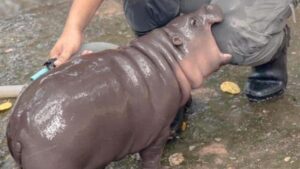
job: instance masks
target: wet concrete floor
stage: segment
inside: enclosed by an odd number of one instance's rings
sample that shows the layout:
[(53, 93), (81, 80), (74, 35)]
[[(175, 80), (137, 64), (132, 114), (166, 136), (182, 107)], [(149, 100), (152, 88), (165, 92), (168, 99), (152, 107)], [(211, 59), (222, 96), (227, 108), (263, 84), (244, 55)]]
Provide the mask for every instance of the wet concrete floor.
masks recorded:
[[(247, 98), (242, 94), (235, 96), (222, 93), (219, 88), (220, 83), (227, 80), (235, 82), (242, 87), (251, 69), (243, 67), (225, 66), (207, 80), (201, 89), (193, 92), (193, 104), (189, 111), (193, 114), (189, 118), (188, 128), (175, 143), (167, 144), (162, 161), (165, 168), (180, 169), (300, 169), (300, 79), (298, 75), (300, 71), (300, 24), (291, 23), (292, 33), (291, 47), (289, 49), (288, 63), (289, 71), (289, 81), (285, 95), (279, 99), (257, 104), (248, 102)], [(47, 59), (48, 53), (62, 30), (69, 6), (70, 1), (26, 0), (18, 1), (2, 0), (0, 6), (0, 85), (28, 84), (30, 75), (40, 68), (42, 63)], [(133, 36), (122, 14), (122, 6), (118, 0), (106, 1), (86, 31), (86, 42), (99, 41), (111, 42), (121, 45), (127, 43)], [(5, 135), (7, 120), (10, 112), (8, 111), (0, 114), (0, 169), (17, 169), (7, 150)], [(133, 155), (119, 162), (115, 163), (106, 168), (113, 169), (138, 169), (138, 160)], [(174, 153), (183, 153), (185, 160), (181, 165), (174, 167), (169, 167), (168, 157)], [(300, 10), (296, 9), (297, 18), (300, 18)]]

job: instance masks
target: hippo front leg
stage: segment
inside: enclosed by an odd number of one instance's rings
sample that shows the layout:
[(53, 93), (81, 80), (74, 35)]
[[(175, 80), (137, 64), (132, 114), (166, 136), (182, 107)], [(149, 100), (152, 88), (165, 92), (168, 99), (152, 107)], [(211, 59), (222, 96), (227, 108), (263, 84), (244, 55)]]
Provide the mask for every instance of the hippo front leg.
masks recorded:
[(142, 160), (142, 169), (160, 169), (161, 167), (160, 161), (163, 150), (166, 143), (170, 135), (170, 127), (168, 127), (162, 131), (157, 140), (148, 147), (142, 151), (140, 153)]

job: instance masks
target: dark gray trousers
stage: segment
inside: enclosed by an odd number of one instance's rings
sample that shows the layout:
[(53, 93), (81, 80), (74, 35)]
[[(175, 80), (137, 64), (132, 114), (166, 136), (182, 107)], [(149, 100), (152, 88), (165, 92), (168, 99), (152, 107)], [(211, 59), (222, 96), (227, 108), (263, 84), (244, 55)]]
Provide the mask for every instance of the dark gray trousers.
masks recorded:
[(130, 25), (138, 37), (156, 28), (161, 27), (165, 25), (170, 21), (181, 13), (186, 13), (191, 12), (197, 9), (203, 4), (207, 4), (212, 0), (124, 0), (124, 7), (125, 15)]
[(286, 37), (284, 31), (288, 17), (291, 15), (291, 6), (296, 5), (295, 0), (263, 0), (258, 1), (240, 0), (124, 0), (124, 7), (125, 15), (130, 25), (137, 36), (141, 36), (152, 30), (163, 26), (182, 13), (188, 13), (196, 10), (203, 5), (211, 3), (219, 5), (223, 10), (225, 17), (224, 21), (220, 24), (213, 26), (213, 33), (220, 49), (223, 52), (229, 53), (233, 55), (232, 64), (251, 66), (257, 66), (267, 63), (273, 59), (276, 52), (283, 42)]
[(292, 5), (295, 0), (268, 0), (260, 1), (238, 0), (153, 0), (124, 0), (124, 7), (125, 15), (130, 25), (137, 36), (141, 36), (152, 30), (163, 26), (181, 13), (188, 13), (198, 9), (201, 5), (211, 3), (219, 5), (224, 10), (225, 19), (222, 23), (214, 27), (213, 30), (217, 43), (222, 51), (233, 55), (232, 64), (252, 66), (260, 65), (268, 62), (271, 60), (282, 43), (284, 38), (284, 27), (285, 29), (287, 18), (291, 15), (290, 5)]

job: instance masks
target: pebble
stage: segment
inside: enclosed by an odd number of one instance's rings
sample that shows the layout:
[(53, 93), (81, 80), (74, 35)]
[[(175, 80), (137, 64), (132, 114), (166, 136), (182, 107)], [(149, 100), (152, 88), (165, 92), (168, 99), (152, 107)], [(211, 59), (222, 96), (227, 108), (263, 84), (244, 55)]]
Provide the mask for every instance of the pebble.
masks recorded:
[(141, 155), (140, 157), (139, 153), (135, 153), (137, 154), (133, 154), (131, 157), (136, 160), (139, 161), (141, 160)]
[(177, 166), (183, 163), (184, 161), (184, 157), (182, 153), (174, 153), (176, 154), (172, 154), (169, 158), (170, 167), (171, 166)]
[(225, 162), (220, 158), (216, 158), (214, 161), (216, 165), (221, 165)]
[(290, 161), (291, 157), (285, 157), (284, 160), (286, 162)]
[(214, 144), (208, 145), (204, 147), (199, 150), (199, 155), (202, 156), (210, 155), (212, 154), (220, 156), (226, 157), (228, 156), (228, 152), (224, 144), (216, 143), (212, 143)]
[(13, 52), (15, 50), (12, 48), (8, 48), (10, 49), (7, 49), (3, 52), (8, 53)]
[(196, 146), (192, 145), (194, 146), (189, 146), (189, 151), (191, 151), (195, 150)]
[(295, 52), (291, 52), (292, 55), (296, 55), (298, 53)]
[(236, 160), (238, 158), (234, 157), (229, 157), (230, 160)]
[(223, 139), (219, 138), (215, 138), (214, 140), (218, 142), (219, 142)]

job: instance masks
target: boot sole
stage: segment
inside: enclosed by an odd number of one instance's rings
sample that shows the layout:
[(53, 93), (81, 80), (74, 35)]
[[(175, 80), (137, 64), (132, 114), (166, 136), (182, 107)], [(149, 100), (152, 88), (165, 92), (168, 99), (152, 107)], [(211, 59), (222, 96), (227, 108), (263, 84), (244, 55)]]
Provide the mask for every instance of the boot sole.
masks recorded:
[(255, 103), (259, 102), (263, 102), (275, 99), (281, 97), (284, 93), (284, 89), (282, 89), (277, 92), (273, 93), (273, 94), (261, 97), (254, 96), (252, 95), (247, 95), (246, 93), (246, 97), (247, 96), (249, 101), (252, 102), (257, 102)]

